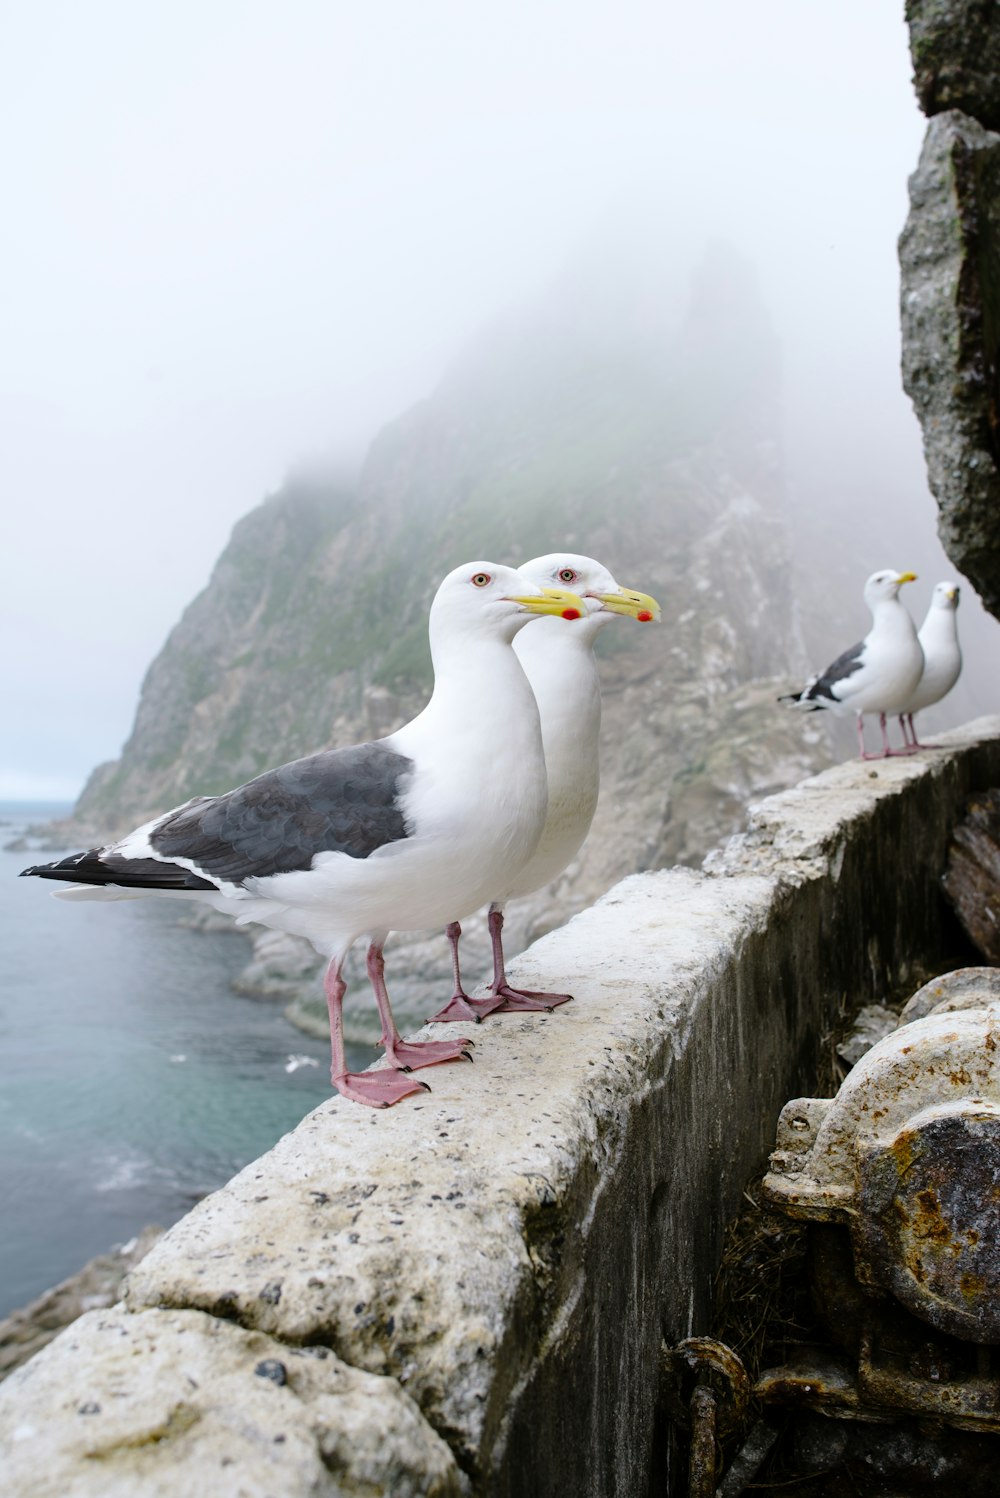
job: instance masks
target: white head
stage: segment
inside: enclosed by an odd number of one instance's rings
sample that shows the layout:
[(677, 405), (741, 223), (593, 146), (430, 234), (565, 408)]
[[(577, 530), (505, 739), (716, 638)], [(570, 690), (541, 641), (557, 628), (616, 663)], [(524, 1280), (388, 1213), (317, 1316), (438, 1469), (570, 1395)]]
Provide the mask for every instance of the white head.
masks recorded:
[(617, 614), (627, 615), (641, 622), (659, 620), (661, 611), (657, 601), (648, 595), (620, 587), (608, 570), (593, 558), (576, 554), (560, 552), (535, 558), (519, 567), (520, 576), (542, 588), (569, 588), (583, 597), (591, 633), (605, 625)]
[(954, 611), (958, 608), (960, 596), (959, 586), (950, 582), (940, 582), (935, 585), (932, 594), (930, 607)]
[(512, 568), (487, 561), (472, 561), (453, 569), (442, 581), (431, 605), (429, 624), (432, 647), (451, 637), (467, 639), (473, 636), (511, 641), (519, 630), (536, 615), (552, 615), (568, 619), (580, 619), (585, 612), (585, 604), (576, 593), (566, 589), (534, 583)]
[(864, 592), (864, 599), (870, 609), (874, 609), (876, 604), (897, 598), (901, 585), (916, 580), (916, 575), (911, 572), (899, 572), (894, 569), (881, 569), (871, 575), (865, 583)]

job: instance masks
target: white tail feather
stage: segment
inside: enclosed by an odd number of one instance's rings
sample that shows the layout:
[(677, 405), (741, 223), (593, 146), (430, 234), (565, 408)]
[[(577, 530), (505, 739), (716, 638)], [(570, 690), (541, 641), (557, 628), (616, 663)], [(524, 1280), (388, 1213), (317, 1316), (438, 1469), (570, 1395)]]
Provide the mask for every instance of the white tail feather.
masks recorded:
[(70, 885), (52, 892), (54, 897), (59, 899), (81, 901), (87, 900), (96, 901), (111, 901), (143, 898), (150, 892), (145, 890), (130, 890), (118, 886)]

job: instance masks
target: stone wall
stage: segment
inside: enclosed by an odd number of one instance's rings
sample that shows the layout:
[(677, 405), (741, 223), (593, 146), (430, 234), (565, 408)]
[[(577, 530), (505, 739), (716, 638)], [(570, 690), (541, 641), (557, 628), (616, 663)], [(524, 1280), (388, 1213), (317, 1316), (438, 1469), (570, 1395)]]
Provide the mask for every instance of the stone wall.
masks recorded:
[(0, 1388), (0, 1463), (18, 1496), (207, 1493), (215, 1495), (393, 1494), (624, 1498), (667, 1489), (656, 1435), (658, 1345), (706, 1329), (723, 1227), (770, 1146), (780, 1104), (810, 1087), (824, 1036), (844, 1007), (917, 982), (956, 938), (939, 886), (948, 836), (969, 792), (1000, 781), (1000, 718), (948, 735), (946, 748), (908, 759), (841, 765), (751, 810), (749, 830), (709, 860), (704, 873), (678, 869), (632, 876), (513, 965), (521, 983), (573, 990), (576, 1002), (549, 1016), (502, 1016), (476, 1030), (476, 1063), (429, 1072), (433, 1094), (375, 1114), (334, 1098), (176, 1225), (133, 1272), (124, 1306), (85, 1315)]

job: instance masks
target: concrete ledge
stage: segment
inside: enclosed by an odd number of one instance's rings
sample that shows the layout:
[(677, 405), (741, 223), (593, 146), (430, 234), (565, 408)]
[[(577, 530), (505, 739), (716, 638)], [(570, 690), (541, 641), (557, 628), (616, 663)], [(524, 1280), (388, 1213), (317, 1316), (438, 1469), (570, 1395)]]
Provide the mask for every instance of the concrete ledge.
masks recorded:
[[(476, 1494), (633, 1496), (648, 1491), (655, 1442), (658, 1343), (705, 1329), (722, 1231), (746, 1180), (768, 1151), (780, 1105), (809, 1085), (820, 1042), (844, 998), (877, 999), (939, 957), (952, 927), (938, 887), (948, 835), (969, 792), (1000, 781), (1000, 718), (949, 735), (946, 749), (905, 760), (844, 764), (754, 809), (748, 832), (710, 860), (707, 873), (673, 870), (630, 877), (565, 927), (540, 941), (516, 964), (519, 982), (572, 989), (577, 1000), (551, 1016), (499, 1017), (478, 1028), (475, 1067), (452, 1065), (428, 1073), (434, 1095), (378, 1114), (332, 1100), (174, 1227), (131, 1276), (126, 1310), (100, 1314), (127, 1329), (165, 1306), (215, 1327), (232, 1321), (284, 1349), (326, 1347), (352, 1369), (388, 1378), (394, 1395), (420, 1410), (427, 1442), (441, 1436)], [(51, 1389), (84, 1377), (95, 1402), (113, 1375), (97, 1341), (77, 1324), (0, 1388), (6, 1432), (22, 1421), (43, 1358)], [(59, 1491), (96, 1495), (108, 1492), (106, 1465), (85, 1460), (67, 1437)], [(366, 1488), (307, 1486), (288, 1472), (274, 1492), (400, 1492), (387, 1468), (366, 1470)], [(162, 1479), (220, 1494), (248, 1491), (219, 1470), (215, 1466)], [(369, 1405), (376, 1437), (396, 1428), (389, 1399)], [(155, 1471), (174, 1472), (174, 1442), (158, 1443)], [(425, 1491), (460, 1479), (430, 1463)], [(46, 1439), (58, 1423), (81, 1418), (54, 1404)], [(25, 1495), (57, 1490), (28, 1484)]]

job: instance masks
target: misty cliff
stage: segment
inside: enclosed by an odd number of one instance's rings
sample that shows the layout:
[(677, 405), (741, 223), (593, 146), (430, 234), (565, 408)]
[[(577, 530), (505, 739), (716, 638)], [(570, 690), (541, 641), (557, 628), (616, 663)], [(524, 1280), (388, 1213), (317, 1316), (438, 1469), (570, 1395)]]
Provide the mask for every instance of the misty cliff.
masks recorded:
[(272, 765), (323, 746), (386, 734), (420, 707), (431, 684), (425, 613), (441, 575), (462, 560), (479, 557), (515, 562), (562, 547), (598, 556), (622, 582), (652, 592), (663, 604), (663, 626), (642, 628), (622, 619), (601, 638), (604, 709), (602, 796), (592, 836), (580, 859), (555, 888), (524, 904), (521, 932), (546, 928), (628, 872), (670, 862), (693, 862), (740, 822), (747, 800), (794, 780), (827, 758), (824, 737), (774, 706), (774, 679), (802, 666), (784, 516), (774, 344), (749, 271), (735, 256), (719, 250), (707, 258), (678, 317), (657, 302), (655, 287), (618, 285), (613, 296), (594, 296), (583, 277), (570, 277), (537, 306), (483, 333), (451, 368), (432, 396), (386, 427), (373, 443), (356, 484), (292, 481), (237, 525), (205, 591), (188, 608), (146, 676), (132, 734), (118, 762), (96, 770), (77, 805), (77, 820), (111, 831), (198, 793), (222, 791)]

